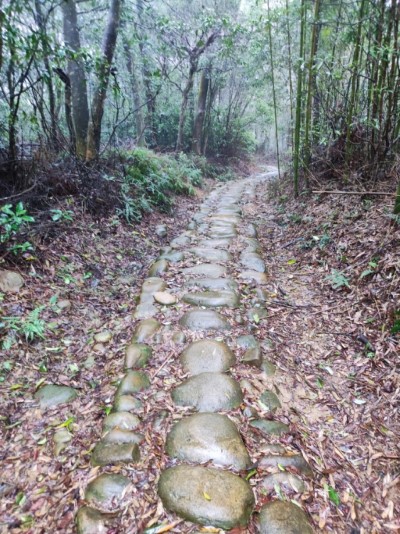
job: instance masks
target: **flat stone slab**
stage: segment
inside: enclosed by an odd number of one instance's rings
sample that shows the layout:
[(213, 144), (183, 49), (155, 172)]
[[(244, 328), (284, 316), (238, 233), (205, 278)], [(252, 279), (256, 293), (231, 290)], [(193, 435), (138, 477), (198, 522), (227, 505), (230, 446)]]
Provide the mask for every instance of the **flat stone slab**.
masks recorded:
[(214, 290), (237, 290), (239, 286), (236, 282), (231, 279), (227, 278), (202, 278), (190, 280), (185, 283), (185, 287), (198, 287), (203, 289)]
[(125, 505), (124, 498), (131, 483), (127, 477), (117, 474), (102, 474), (88, 484), (85, 493), (85, 499), (90, 505), (99, 510), (105, 512), (115, 512), (122, 508)]
[(203, 263), (194, 266), (182, 269), (182, 273), (186, 275), (203, 276), (211, 278), (220, 278), (226, 274), (226, 268), (220, 265), (211, 263)]
[(146, 344), (138, 343), (132, 343), (127, 346), (125, 356), (125, 368), (132, 368), (132, 369), (144, 367), (150, 359), (152, 355), (152, 348)]
[(312, 476), (313, 473), (309, 465), (301, 454), (297, 454), (295, 455), (270, 455), (263, 458), (259, 461), (259, 467), (266, 468), (275, 467), (273, 468), (278, 468), (278, 466), (285, 468), (287, 467), (291, 467), (295, 468), (299, 472), (307, 476)]
[(136, 393), (148, 388), (150, 385), (150, 381), (148, 377), (145, 373), (138, 371), (128, 370), (126, 374), (120, 383), (117, 391), (117, 395), (123, 395)]
[(263, 360), (261, 367), (262, 371), (268, 376), (273, 376), (276, 372), (277, 367), (276, 366), (275, 364), (268, 360)]
[(238, 307), (240, 302), (238, 294), (234, 292), (225, 290), (217, 291), (212, 291), (194, 292), (185, 294), (182, 298), (184, 302), (195, 305), (209, 307), (229, 307), (234, 308)]
[(24, 281), (23, 277), (18, 273), (11, 271), (0, 269), (0, 291), (7, 293), (18, 293), (23, 285)]
[(120, 395), (116, 395), (113, 406), (113, 412), (126, 411), (136, 411), (142, 409), (142, 404), (140, 400), (128, 394), (124, 394)]
[(265, 264), (261, 257), (257, 253), (251, 252), (245, 252), (241, 254), (241, 264), (247, 269), (256, 271), (261, 273), (265, 273)]
[(172, 248), (176, 248), (185, 247), (190, 244), (191, 240), (192, 239), (188, 236), (183, 234), (184, 235), (179, 236), (176, 238), (172, 240), (170, 244)]
[(138, 427), (140, 423), (140, 419), (135, 415), (128, 412), (119, 411), (119, 412), (110, 413), (103, 421), (103, 432), (109, 431), (115, 428), (122, 430), (133, 430)]
[(243, 400), (243, 394), (238, 383), (234, 379), (227, 375), (222, 373), (217, 373), (205, 372), (190, 378), (185, 381), (172, 392), (172, 399), (177, 405), (184, 406), (191, 406), (195, 408), (200, 412), (214, 412), (233, 409), (238, 407)]
[(210, 248), (203, 248), (197, 247), (190, 250), (196, 257), (207, 260), (211, 262), (227, 262), (232, 260), (231, 254), (223, 250), (216, 249)]
[(278, 398), (276, 394), (272, 391), (267, 389), (261, 395), (259, 400), (265, 409), (270, 412), (274, 412), (279, 408), (281, 408), (281, 403)]
[(140, 458), (139, 448), (137, 443), (112, 443), (100, 441), (96, 445), (92, 453), (91, 460), (91, 464), (94, 466), (102, 466), (137, 463)]
[(256, 282), (258, 284), (263, 285), (268, 283), (268, 279), (265, 273), (263, 272), (259, 272), (251, 270), (245, 270), (247, 271), (243, 271), (237, 276), (242, 279), (247, 281), (247, 280)]
[(245, 349), (255, 348), (259, 346), (259, 344), (255, 337), (252, 335), (245, 335), (238, 337), (236, 340), (238, 346)]
[(225, 372), (234, 364), (236, 360), (234, 355), (227, 345), (223, 342), (206, 339), (194, 342), (185, 349), (180, 356), (181, 363), (185, 370), (192, 375), (197, 375), (206, 372)]
[(305, 485), (303, 481), (297, 476), (291, 473), (287, 472), (276, 472), (278, 473), (273, 473), (263, 478), (261, 483), (263, 488), (270, 492), (275, 491), (277, 487), (281, 488), (298, 493), (303, 493), (305, 490)]
[(158, 492), (165, 508), (192, 522), (203, 525), (210, 525), (227, 530), (237, 527), (247, 525), (255, 504), (254, 495), (248, 483), (240, 477), (228, 472), (197, 466), (187, 466), (181, 465), (165, 470), (161, 475), (158, 486)]
[(313, 530), (304, 511), (298, 505), (285, 501), (277, 500), (264, 505), (261, 509), (259, 519), (260, 517), (260, 534), (313, 534)]
[(51, 384), (46, 384), (35, 393), (34, 397), (39, 403), (39, 405), (42, 410), (54, 407), (58, 405), (68, 403), (74, 400), (77, 396), (77, 391), (73, 388), (67, 386)]
[(102, 443), (135, 443), (139, 444), (144, 441), (144, 435), (142, 434), (127, 430), (117, 428), (113, 428), (105, 433), (102, 438)]
[(262, 353), (261, 348), (258, 344), (257, 346), (248, 348), (245, 353), (243, 357), (243, 363), (257, 367), (261, 367), (262, 361)]
[(225, 330), (230, 329), (230, 326), (226, 319), (216, 312), (212, 310), (192, 310), (184, 314), (179, 321), (180, 325), (189, 329), (197, 331), (200, 330)]
[(166, 442), (166, 450), (169, 455), (184, 462), (203, 463), (211, 461), (218, 466), (231, 467), (239, 471), (248, 468), (251, 463), (249, 455), (236, 426), (227, 416), (213, 413), (200, 413), (185, 418), (178, 422), (168, 434)]
[(133, 317), (136, 319), (147, 319), (153, 317), (158, 313), (158, 309), (150, 302), (145, 302), (137, 305), (134, 314), (133, 312)]
[(159, 259), (151, 265), (151, 266), (148, 273), (150, 277), (157, 277), (167, 271), (169, 266), (169, 262), (165, 259)]
[(205, 239), (200, 241), (199, 244), (200, 247), (209, 248), (220, 248), (227, 249), (232, 241), (232, 239), (230, 238), (221, 238), (219, 239)]
[(159, 322), (154, 319), (147, 319), (139, 322), (134, 331), (132, 339), (132, 343), (143, 343), (147, 341), (150, 341), (161, 326)]
[(82, 506), (78, 511), (76, 517), (76, 526), (78, 534), (106, 534), (108, 528), (107, 523), (109, 520), (105, 514), (103, 514), (97, 510), (88, 506)]
[(285, 424), (278, 421), (274, 421), (265, 419), (259, 419), (250, 422), (250, 426), (259, 430), (268, 437), (271, 435), (279, 435), (289, 432), (289, 427)]
[(167, 287), (166, 283), (161, 278), (155, 277), (150, 277), (145, 280), (142, 286), (142, 290), (140, 295), (139, 304), (143, 305), (147, 304), (151, 305), (154, 304), (153, 296), (155, 292), (164, 291)]
[(169, 261), (171, 263), (177, 263), (183, 260), (184, 258), (184, 253), (180, 251), (175, 250), (162, 254), (159, 259), (164, 259)]

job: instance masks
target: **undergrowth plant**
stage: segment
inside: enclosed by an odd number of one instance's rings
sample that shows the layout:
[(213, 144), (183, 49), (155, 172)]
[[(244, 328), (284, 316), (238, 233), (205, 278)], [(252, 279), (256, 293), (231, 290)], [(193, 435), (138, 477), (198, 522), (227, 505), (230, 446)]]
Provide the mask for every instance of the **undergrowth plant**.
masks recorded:
[(3, 330), (4, 336), (2, 343), (2, 349), (7, 350), (11, 348), (18, 336), (19, 337), (24, 337), (26, 341), (31, 342), (37, 339), (44, 339), (46, 330), (46, 322), (40, 316), (45, 306), (43, 305), (32, 310), (25, 318), (21, 317), (2, 317), (0, 324), (0, 334)]
[(34, 218), (28, 214), (27, 210), (24, 207), (22, 202), (18, 202), (14, 209), (12, 204), (6, 204), (0, 208), (0, 245), (4, 246), (7, 252), (12, 252), (15, 254), (31, 249), (32, 245), (28, 242), (20, 243), (15, 242), (15, 240), (22, 228), (28, 224), (34, 222)]

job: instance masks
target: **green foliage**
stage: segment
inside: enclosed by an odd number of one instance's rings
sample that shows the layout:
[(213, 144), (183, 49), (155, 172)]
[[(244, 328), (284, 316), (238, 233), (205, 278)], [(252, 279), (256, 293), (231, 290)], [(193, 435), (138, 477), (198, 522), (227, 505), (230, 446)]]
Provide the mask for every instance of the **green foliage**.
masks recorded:
[(25, 338), (26, 341), (31, 342), (37, 339), (44, 339), (47, 325), (45, 321), (40, 316), (45, 306), (41, 306), (37, 307), (28, 314), (25, 318), (17, 317), (3, 317), (0, 323), (0, 331), (3, 330), (5, 336), (2, 342), (2, 348), (7, 351), (13, 344), (17, 336)]
[(122, 207), (118, 209), (117, 213), (125, 218), (128, 222), (139, 221), (144, 213), (150, 212), (155, 208), (169, 213), (173, 205), (173, 195), (194, 195), (194, 186), (200, 186), (202, 182), (202, 174), (195, 161), (184, 154), (180, 154), (177, 159), (164, 155), (157, 155), (153, 152), (146, 149), (138, 148), (126, 154), (126, 170), (123, 183), (121, 187), (121, 195)]
[(391, 332), (393, 334), (399, 334), (400, 332), (400, 309), (395, 311), (394, 316), (393, 327), (392, 325)]
[(331, 284), (334, 289), (339, 289), (343, 287), (345, 287), (350, 288), (349, 281), (349, 279), (344, 275), (342, 271), (339, 271), (335, 269), (332, 269), (331, 274), (326, 277), (326, 281), (327, 279)]
[(70, 210), (52, 209), (50, 210), (52, 221), (56, 222), (59, 221), (73, 221), (73, 216), (72, 218), (73, 212)]
[(6, 246), (6, 250), (15, 254), (28, 250), (32, 248), (31, 244), (27, 242), (21, 244), (13, 242), (23, 227), (30, 223), (34, 222), (34, 218), (28, 214), (27, 210), (24, 207), (22, 202), (20, 202), (13, 208), (12, 204), (7, 204), (0, 208), (0, 244), (4, 244)]

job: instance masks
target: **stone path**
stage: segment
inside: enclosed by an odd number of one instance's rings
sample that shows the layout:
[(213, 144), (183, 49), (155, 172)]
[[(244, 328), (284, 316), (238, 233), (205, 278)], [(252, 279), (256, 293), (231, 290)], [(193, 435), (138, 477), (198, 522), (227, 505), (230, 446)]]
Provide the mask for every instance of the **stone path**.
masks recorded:
[[(280, 421), (281, 402), (272, 382), (277, 367), (264, 356), (264, 339), (256, 339), (257, 325), (267, 315), (263, 303), (263, 287), (268, 281), (267, 268), (260, 254), (256, 228), (246, 223), (244, 209), (253, 200), (255, 187), (273, 173), (269, 173), (223, 186), (213, 191), (195, 215), (187, 231), (171, 242), (151, 268), (144, 283), (135, 315), (137, 322), (131, 342), (126, 349), (125, 365), (126, 373), (118, 386), (112, 412), (103, 421), (103, 435), (94, 448), (91, 459), (92, 466), (99, 466), (101, 473), (89, 483), (84, 493), (86, 505), (79, 509), (76, 520), (79, 534), (106, 532), (110, 513), (119, 514), (129, 506), (131, 483), (129, 477), (113, 472), (113, 466), (124, 464), (133, 470), (139, 460), (142, 437), (138, 432), (141, 403), (136, 394), (150, 387), (151, 381), (147, 371), (164, 331), (172, 329), (174, 341), (181, 347), (177, 360), (188, 377), (171, 392), (176, 422), (169, 430), (165, 444), (168, 463), (159, 475), (158, 494), (165, 509), (190, 522), (228, 530), (245, 526), (257, 516), (258, 531), (264, 534), (313, 533), (310, 521), (298, 498), (305, 488), (305, 482), (313, 473), (303, 456), (289, 452), (283, 444), (289, 443), (290, 421)], [(258, 394), (258, 411), (246, 402), (247, 397), (257, 395), (250, 379), (237, 380), (237, 368), (244, 365), (251, 368), (265, 392)], [(245, 431), (257, 433), (263, 453), (256, 467), (245, 446)], [(238, 429), (236, 415), (239, 408), (247, 419), (246, 428)], [(257, 486), (250, 479), (255, 467), (266, 476), (258, 478)], [(244, 288), (251, 289), (254, 297), (241, 303)], [(255, 500), (263, 494), (266, 505)], [(128, 532), (140, 532), (133, 524)]]

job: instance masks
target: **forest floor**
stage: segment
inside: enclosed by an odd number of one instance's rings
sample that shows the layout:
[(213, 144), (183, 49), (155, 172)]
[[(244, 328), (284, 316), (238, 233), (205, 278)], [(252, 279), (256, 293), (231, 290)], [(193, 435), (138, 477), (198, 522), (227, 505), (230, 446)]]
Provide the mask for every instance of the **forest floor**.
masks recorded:
[[(284, 372), (285, 380), (280, 385), (280, 396), (288, 399), (294, 396), (297, 404), (290, 409), (295, 428), (285, 443), (303, 454), (315, 472), (304, 494), (298, 497), (310, 514), (316, 530), (324, 532), (380, 533), (400, 530), (399, 461), (398, 437), (400, 433), (398, 409), (400, 390), (398, 375), (399, 334), (391, 334), (400, 303), (400, 229), (389, 218), (392, 200), (384, 197), (321, 196), (299, 202), (291, 199), (286, 186), (273, 181), (259, 186), (255, 200), (245, 206), (245, 222), (256, 224), (269, 279), (266, 304), (267, 316), (257, 327), (259, 337), (272, 343), (269, 358)], [(111, 405), (123, 368), (124, 351), (135, 322), (132, 316), (144, 278), (159, 249), (185, 229), (198, 204), (208, 193), (198, 189), (195, 198), (178, 198), (174, 215), (151, 214), (133, 228), (112, 217), (97, 221), (87, 214), (76, 213), (71, 223), (49, 243), (39, 244), (41, 264), (32, 263), (23, 275), (26, 283), (18, 295), (2, 295), (2, 314), (8, 317), (23, 317), (33, 309), (43, 305), (40, 316), (45, 322), (45, 338), (31, 344), (20, 338), (1, 361), (2, 430), (0, 496), (0, 531), (15, 533), (73, 532), (74, 516), (82, 502), (84, 489), (99, 469), (90, 466), (90, 453), (101, 434), (102, 422)], [(157, 410), (147, 414), (146, 425), (158, 426), (157, 440), (143, 427), (146, 443), (132, 506), (125, 513), (123, 523), (108, 532), (141, 532), (167, 517), (156, 501), (155, 480), (169, 421), (157, 421)], [(43, 413), (32, 397), (42, 383), (66, 384), (79, 390), (78, 400)], [(67, 428), (74, 437), (62, 453), (55, 455), (53, 437), (59, 428)], [(254, 435), (243, 436), (253, 461), (257, 461), (259, 443)], [(169, 531), (186, 533), (200, 530), (170, 519)], [(112, 331), (112, 339), (104, 343), (95, 342), (95, 334)], [(169, 229), (166, 237), (158, 238), (154, 228), (163, 222)], [(180, 371), (172, 363), (169, 388), (178, 380)], [(153, 364), (158, 368), (165, 355), (160, 354)], [(255, 523), (249, 524), (248, 532), (256, 532)], [(259, 500), (269, 500), (269, 495), (258, 495)], [(138, 528), (128, 527), (134, 521)]]

